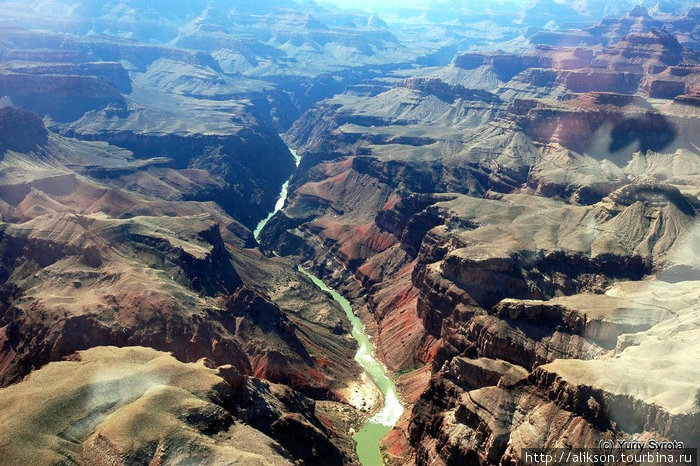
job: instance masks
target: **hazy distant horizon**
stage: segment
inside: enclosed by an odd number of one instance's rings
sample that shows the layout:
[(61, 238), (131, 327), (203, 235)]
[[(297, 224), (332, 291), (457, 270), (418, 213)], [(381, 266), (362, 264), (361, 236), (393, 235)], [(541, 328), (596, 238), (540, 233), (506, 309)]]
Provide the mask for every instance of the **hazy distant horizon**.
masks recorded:
[[(414, 8), (418, 9), (427, 7), (431, 5), (443, 3), (445, 4), (455, 3), (455, 0), (317, 0), (318, 4), (329, 3), (343, 8), (354, 9), (358, 9), (373, 13), (389, 12), (405, 8)], [(526, 3), (531, 0), (484, 0), (484, 3), (493, 3), (497, 4), (510, 3)]]
[[(371, 13), (391, 15), (399, 11), (432, 7), (434, 9), (437, 5), (442, 4), (451, 8), (488, 11), (506, 5), (517, 5), (521, 7), (530, 4), (534, 4), (538, 0), (483, 0), (479, 1), (471, 0), (314, 0), (319, 4), (331, 4), (343, 8), (361, 10)], [(565, 5), (576, 10), (605, 9), (606, 1), (586, 0), (551, 0), (555, 3)], [(623, 9), (630, 8), (635, 5), (642, 5), (648, 8), (655, 8), (659, 2), (652, 0), (619, 0), (626, 5), (620, 5)], [(687, 6), (688, 2), (681, 0), (670, 0), (662, 3), (669, 5), (674, 5), (678, 7)]]

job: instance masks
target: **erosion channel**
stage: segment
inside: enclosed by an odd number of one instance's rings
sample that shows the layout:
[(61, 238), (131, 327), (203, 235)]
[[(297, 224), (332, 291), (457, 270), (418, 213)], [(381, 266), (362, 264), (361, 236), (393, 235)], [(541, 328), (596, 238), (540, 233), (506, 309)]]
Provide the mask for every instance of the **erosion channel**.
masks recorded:
[[(299, 266), (299, 270), (309, 278), (317, 287), (330, 294), (335, 301), (342, 307), (352, 325), (352, 335), (358, 344), (358, 349), (355, 359), (378, 387), (384, 398), (384, 403), (380, 410), (365, 422), (355, 436), (357, 456), (361, 464), (365, 466), (383, 465), (380, 449), (380, 440), (390, 431), (403, 414), (403, 407), (399, 400), (396, 387), (383, 364), (376, 360), (374, 356), (374, 347), (369, 337), (365, 332), (363, 323), (354, 313), (348, 300), (327, 285), (319, 278)], [(254, 232), (256, 240), (266, 224), (284, 205), (288, 194), (289, 179), (283, 185), (277, 202), (274, 209), (265, 219), (261, 220)], [(300, 158), (294, 150), (290, 149), (298, 167)]]

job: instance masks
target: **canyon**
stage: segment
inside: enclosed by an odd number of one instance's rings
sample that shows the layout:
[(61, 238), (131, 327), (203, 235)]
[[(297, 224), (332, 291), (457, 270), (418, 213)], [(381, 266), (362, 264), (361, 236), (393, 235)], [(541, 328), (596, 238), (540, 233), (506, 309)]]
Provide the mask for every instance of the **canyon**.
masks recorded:
[(601, 0), (576, 6), (542, 0), (525, 7), (491, 6), (486, 11), (468, 1), (374, 14), (310, 2), (191, 2), (185, 5), (108, 0), (66, 6), (50, 0), (40, 12), (28, 2), (0, 2), (7, 12), (0, 29), (0, 464), (79, 464), (525, 464), (523, 448), (594, 448), (602, 441), (668, 440), (697, 447), (700, 424), (700, 272), (700, 57), (698, 8), (689, 3), (622, 10)]

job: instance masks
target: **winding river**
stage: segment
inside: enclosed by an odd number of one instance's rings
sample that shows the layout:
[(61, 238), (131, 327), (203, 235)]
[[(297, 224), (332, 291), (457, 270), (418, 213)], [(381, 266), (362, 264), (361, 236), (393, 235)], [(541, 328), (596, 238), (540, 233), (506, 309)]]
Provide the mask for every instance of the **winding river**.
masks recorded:
[[(374, 466), (383, 464), (380, 449), (380, 440), (390, 431), (403, 414), (403, 407), (399, 400), (396, 387), (383, 364), (376, 360), (374, 356), (374, 347), (369, 337), (365, 332), (363, 323), (354, 313), (348, 300), (327, 285), (323, 281), (300, 266), (299, 270), (311, 280), (317, 287), (326, 292), (342, 307), (352, 325), (352, 337), (358, 342), (358, 350), (354, 358), (366, 372), (379, 389), (384, 397), (384, 403), (380, 410), (363, 424), (355, 436), (357, 456), (361, 464), (365, 466)], [(288, 194), (289, 179), (283, 185), (274, 210), (258, 224), (254, 232), (254, 236), (257, 240), (261, 231), (267, 223), (284, 205)], [(298, 167), (300, 158), (294, 150), (290, 149)]]
[[(255, 229), (253, 233), (256, 240), (257, 241), (261, 232), (264, 227), (274, 215), (276, 213), (283, 208), (285, 202), (288, 195), (288, 190), (290, 179), (287, 179), (283, 185), (280, 194), (273, 210), (263, 219), (259, 222)], [(296, 151), (292, 149), (289, 149), (294, 158), (296, 166), (298, 167), (301, 157), (297, 155)]]

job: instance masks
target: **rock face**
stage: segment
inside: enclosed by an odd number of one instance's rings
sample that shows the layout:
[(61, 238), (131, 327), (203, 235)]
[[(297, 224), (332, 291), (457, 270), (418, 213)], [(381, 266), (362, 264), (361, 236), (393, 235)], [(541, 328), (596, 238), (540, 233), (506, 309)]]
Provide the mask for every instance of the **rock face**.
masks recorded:
[(122, 97), (118, 90), (109, 84), (95, 77), (69, 75), (61, 76), (37, 74), (24, 74), (8, 72), (0, 75), (0, 93), (10, 97), (16, 105), (42, 114), (50, 114), (58, 121), (71, 121), (80, 117), (88, 111), (100, 109), (109, 105), (124, 106)]
[[(682, 343), (671, 336), (673, 332), (683, 332), (681, 323), (666, 313), (675, 312), (683, 320), (697, 313), (696, 305), (686, 300), (697, 282), (688, 281), (674, 284), (654, 280), (650, 282), (621, 282), (603, 295), (576, 295), (545, 302), (505, 300), (495, 308), (502, 321), (496, 321), (476, 340), (469, 338), (475, 345), (462, 354), (473, 354), (472, 360), (459, 356), (448, 359), (436, 373), (415, 408), (408, 435), (417, 446), (417, 462), (448, 463), (471, 460), (485, 465), (498, 461), (519, 461), (520, 450), (536, 444), (554, 447), (595, 444), (601, 438), (625, 439), (651, 432), (658, 436), (692, 443), (697, 437), (697, 410), (692, 399), (696, 390), (685, 384), (695, 376), (686, 372), (688, 356), (698, 350), (696, 344)], [(569, 354), (549, 355), (555, 361), (538, 366), (528, 374), (526, 361), (516, 371), (501, 359), (513, 360), (528, 345), (522, 333), (528, 326), (543, 329), (543, 322), (557, 326), (550, 342), (566, 343)], [(656, 358), (675, 360), (659, 382), (635, 371), (652, 363)], [(510, 352), (504, 352), (494, 345), (508, 327), (518, 329), (508, 337)], [(608, 348), (583, 351), (574, 334)], [(653, 296), (661, 290), (672, 311), (656, 307), (662, 302)], [(627, 308), (631, 295), (638, 308)], [(648, 358), (640, 364), (638, 357)], [(458, 439), (475, 439), (466, 443)]]
[(4, 152), (9, 150), (23, 152), (28, 151), (47, 142), (48, 135), (43, 123), (35, 114), (15, 108), (11, 106), (0, 107), (0, 151)]
[(171, 160), (169, 166), (178, 169), (204, 170), (215, 178), (215, 182), (185, 195), (186, 200), (205, 201), (214, 201), (230, 215), (236, 218), (249, 228), (253, 228), (257, 222), (270, 208), (275, 197), (271, 194), (293, 167), (291, 156), (279, 137), (268, 129), (261, 132), (248, 130), (238, 134), (226, 135), (192, 134), (185, 135), (171, 134), (161, 135), (138, 134), (133, 130), (109, 131), (90, 133), (78, 132), (71, 129), (63, 134), (91, 141), (104, 141), (130, 150), (138, 157), (167, 157)]

